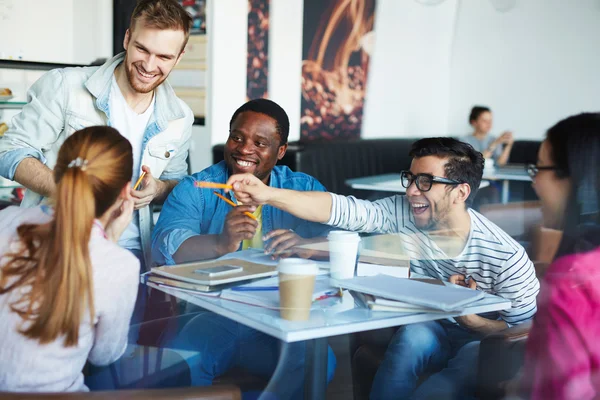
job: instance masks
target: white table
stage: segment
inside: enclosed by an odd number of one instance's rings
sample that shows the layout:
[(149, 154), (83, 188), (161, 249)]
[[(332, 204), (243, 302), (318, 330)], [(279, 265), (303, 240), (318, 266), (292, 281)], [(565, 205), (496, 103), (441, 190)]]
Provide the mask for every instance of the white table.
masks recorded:
[(473, 305), (464, 309), (462, 313), (409, 313), (372, 311), (353, 299), (349, 293), (345, 291), (343, 299), (331, 298), (317, 302), (308, 321), (298, 322), (286, 321), (279, 317), (279, 311), (237, 303), (216, 297), (202, 296), (162, 286), (149, 282), (144, 282), (144, 274), (141, 281), (151, 287), (274, 337), (286, 343), (307, 341), (307, 348), (305, 374), (305, 399), (325, 399), (327, 367), (327, 338), (333, 336), (447, 318), (456, 316), (497, 311), (510, 308), (512, 304), (508, 300), (489, 294)]
[(512, 165), (508, 165), (503, 167), (499, 167), (491, 169), (484, 169), (483, 174), (483, 179), (497, 181), (502, 181), (502, 203), (505, 204), (509, 202), (509, 185), (510, 181), (531, 181), (531, 178), (527, 172), (526, 165), (521, 165), (516, 164)]
[[(349, 179), (344, 182), (353, 189), (379, 191), (386, 191), (404, 194), (406, 190), (401, 183), (401, 173), (390, 173), (386, 174)], [(479, 189), (489, 186), (489, 182), (485, 181), (481, 181)]]

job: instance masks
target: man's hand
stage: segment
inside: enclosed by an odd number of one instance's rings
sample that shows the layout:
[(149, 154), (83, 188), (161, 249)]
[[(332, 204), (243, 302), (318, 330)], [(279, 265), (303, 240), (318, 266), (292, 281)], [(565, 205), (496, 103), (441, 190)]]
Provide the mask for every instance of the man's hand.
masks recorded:
[(449, 281), (450, 283), (469, 288), (470, 289), (476, 290), (477, 286), (476, 281), (472, 278), (466, 278), (465, 275), (460, 274), (456, 274), (451, 276), (450, 275)]
[(271, 254), (273, 259), (282, 258), (286, 258), (298, 252), (289, 250), (293, 247), (307, 243), (307, 241), (290, 229), (279, 229), (277, 230), (273, 230), (263, 237), (263, 241), (270, 241), (264, 248), (266, 254)]
[(261, 205), (266, 203), (270, 200), (272, 191), (273, 189), (266, 185), (258, 178), (251, 174), (238, 174), (230, 177), (227, 182), (228, 185), (232, 185), (237, 200), (244, 204), (252, 204)]
[(119, 207), (114, 210), (112, 217), (105, 229), (105, 232), (108, 239), (116, 243), (117, 243), (120, 237), (132, 220), (133, 213), (134, 207), (134, 201), (130, 198), (126, 198), (128, 199), (123, 199)]
[(244, 213), (247, 212), (253, 213), (256, 209), (254, 206), (242, 205), (233, 208), (227, 215), (222, 233), (218, 237), (217, 242), (217, 246), (220, 253), (224, 254), (237, 251), (240, 245), (243, 240), (252, 239), (256, 232), (259, 223)]
[[(457, 274), (450, 276), (449, 281), (450, 283), (465, 287), (473, 290), (477, 289), (476, 281), (472, 278), (466, 278), (465, 275), (460, 274)], [(455, 320), (461, 325), (467, 328), (471, 328), (476, 325), (477, 321), (480, 317), (474, 314), (464, 316), (456, 317), (455, 316)]]
[(133, 199), (136, 211), (148, 205), (158, 196), (162, 194), (165, 189), (165, 183), (162, 181), (157, 179), (152, 176), (150, 168), (146, 166), (142, 166), (142, 170), (145, 174), (140, 186), (142, 190), (135, 190), (131, 189), (131, 195)]

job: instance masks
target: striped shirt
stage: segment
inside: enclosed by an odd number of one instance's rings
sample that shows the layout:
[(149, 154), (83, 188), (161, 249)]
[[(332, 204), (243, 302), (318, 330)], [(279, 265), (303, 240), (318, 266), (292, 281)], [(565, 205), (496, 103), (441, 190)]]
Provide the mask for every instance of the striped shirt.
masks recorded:
[(536, 297), (539, 291), (539, 285), (533, 264), (528, 257), (523, 247), (498, 227), (480, 214), (470, 209), (468, 211), (471, 220), (469, 237), (461, 253), (455, 257), (448, 257), (430, 236), (416, 227), (409, 203), (405, 196), (393, 196), (373, 202), (332, 194), (332, 209), (328, 224), (342, 229), (361, 232), (396, 233), (403, 237), (404, 249), (411, 259), (411, 272), (447, 281), (452, 274), (460, 274), (475, 279), (479, 290), (502, 297), (511, 301), (512, 307), (499, 313), (501, 318), (510, 326), (524, 322), (532, 318), (536, 311)]

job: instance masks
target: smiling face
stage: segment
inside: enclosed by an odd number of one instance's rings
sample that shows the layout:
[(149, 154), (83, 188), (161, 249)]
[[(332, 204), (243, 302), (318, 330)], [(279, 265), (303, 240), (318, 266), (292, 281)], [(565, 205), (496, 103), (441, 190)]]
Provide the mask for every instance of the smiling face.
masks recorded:
[[(426, 192), (419, 191), (414, 182), (407, 188), (406, 195), (409, 202), (416, 226), (422, 230), (432, 230), (445, 229), (452, 226), (452, 219), (454, 219), (459, 215), (464, 215), (466, 209), (465, 202), (468, 197), (470, 190), (467, 184), (455, 185), (457, 186), (437, 183), (433, 183), (430, 190)], [(444, 169), (447, 159), (434, 156), (424, 156), (426, 157), (414, 158), (411, 164), (410, 172), (415, 175), (422, 173), (433, 175), (439, 177), (446, 177)]]
[(231, 174), (246, 173), (251, 173), (267, 184), (271, 172), (278, 160), (282, 159), (287, 148), (287, 144), (281, 144), (281, 139), (277, 130), (277, 124), (275, 119), (263, 114), (250, 111), (240, 113), (231, 125), (229, 137), (225, 145), (224, 158)]
[[(566, 178), (558, 178), (555, 171), (551, 170), (539, 170), (532, 183), (534, 189), (541, 201), (544, 226), (548, 228), (561, 229), (561, 224), (570, 190), (570, 179)], [(551, 147), (548, 141), (544, 139), (538, 153), (537, 167), (554, 166), (551, 154)]]
[(145, 26), (142, 18), (135, 23), (135, 29), (127, 31), (124, 41), (124, 45), (126, 52), (124, 63), (127, 79), (132, 89), (139, 93), (149, 93), (165, 81), (173, 68), (180, 60), (185, 39), (185, 35), (182, 30), (158, 29)]

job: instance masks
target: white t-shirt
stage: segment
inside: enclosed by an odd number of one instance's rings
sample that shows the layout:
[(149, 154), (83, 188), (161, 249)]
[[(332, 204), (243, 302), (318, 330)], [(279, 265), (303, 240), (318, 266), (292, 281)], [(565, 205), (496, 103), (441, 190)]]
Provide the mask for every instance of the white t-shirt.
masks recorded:
[[(146, 127), (154, 110), (155, 102), (154, 98), (146, 111), (141, 114), (136, 113), (127, 103), (121, 92), (116, 80), (113, 75), (109, 100), (110, 120), (111, 126), (116, 129), (125, 137), (129, 140), (132, 146), (133, 154), (133, 171), (132, 182), (136, 182), (140, 175), (141, 171), (142, 144)], [(119, 241), (120, 246), (130, 249), (141, 249), (140, 235), (138, 214), (136, 210), (132, 222), (122, 235)]]

